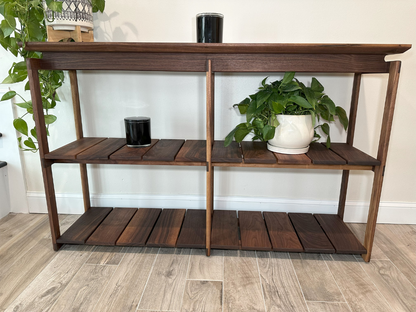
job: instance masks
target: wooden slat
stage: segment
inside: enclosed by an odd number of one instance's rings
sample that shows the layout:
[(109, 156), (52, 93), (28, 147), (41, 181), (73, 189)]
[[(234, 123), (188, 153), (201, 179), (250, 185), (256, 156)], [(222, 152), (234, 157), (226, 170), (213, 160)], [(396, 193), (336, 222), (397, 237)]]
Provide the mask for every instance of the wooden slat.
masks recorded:
[(224, 141), (215, 141), (213, 146), (212, 155), (212, 162), (229, 163), (241, 163), (242, 161), (242, 156), (240, 148), (237, 142), (233, 141), (228, 147), (224, 147)]
[(143, 160), (150, 161), (174, 161), (175, 157), (183, 144), (185, 140), (170, 139), (165, 140), (161, 140), (156, 143), (144, 156), (143, 154)]
[(335, 250), (329, 240), (316, 220), (312, 214), (302, 213), (289, 213), (289, 216), (300, 240), (304, 248), (305, 252), (324, 253), (334, 253)]
[(239, 236), (238, 221), (236, 211), (214, 210), (213, 218), (212, 223), (211, 244), (211, 248), (224, 249), (239, 249)]
[(182, 147), (178, 153), (175, 159), (175, 161), (186, 162), (205, 162), (206, 160), (206, 141), (204, 140), (187, 140)]
[(104, 140), (79, 154), (75, 157), (78, 159), (89, 160), (95, 159), (93, 160), (104, 160), (109, 159), (109, 156), (116, 151), (125, 145), (126, 145), (126, 138), (109, 138)]
[(366, 254), (366, 250), (362, 244), (359, 241), (338, 215), (328, 214), (314, 214), (315, 217), (321, 226), (334, 247), (335, 247), (336, 253), (359, 254)]
[(114, 208), (111, 212), (103, 221), (89, 238), (86, 242), (86, 244), (93, 245), (100, 245), (113, 246), (116, 242), (127, 225), (137, 210), (137, 208)]
[(162, 210), (158, 208), (139, 208), (117, 241), (115, 245), (124, 246), (145, 246), (147, 240)]
[(264, 217), (271, 242), (273, 251), (290, 252), (302, 252), (303, 248), (286, 212), (263, 212)]
[(178, 248), (206, 248), (206, 243), (205, 241), (206, 237), (205, 233), (206, 229), (206, 210), (193, 210), (189, 209), (186, 214), (179, 237), (177, 243)]
[(137, 161), (142, 160), (143, 155), (147, 153), (158, 141), (157, 139), (152, 139), (151, 142), (150, 146), (144, 147), (136, 147), (138, 148), (129, 147), (126, 145), (114, 153), (110, 155), (110, 159), (115, 160), (130, 160)]
[(147, 246), (154, 247), (175, 247), (185, 214), (186, 210), (184, 209), (164, 209), (161, 214), (147, 242)]
[(112, 208), (104, 208), (92, 207), (84, 213), (60, 238), (58, 238), (57, 242), (63, 244), (67, 243), (70, 244), (84, 244), (88, 238), (112, 210)]
[(313, 164), (325, 164), (329, 165), (342, 164), (346, 164), (346, 161), (342, 158), (330, 150), (326, 148), (323, 144), (317, 143), (311, 143), (310, 146), (309, 151), (305, 154), (311, 159)]
[(238, 215), (240, 227), (241, 239), (241, 245), (242, 249), (247, 250), (271, 250), (271, 245), (264, 221), (264, 220), (260, 211), (239, 211)]
[(267, 149), (267, 142), (260, 142), (246, 141), (242, 141), (241, 144), (244, 160), (245, 163), (253, 163), (272, 164), (276, 163), (276, 159), (272, 152)]
[(311, 164), (311, 159), (305, 154), (300, 154), (292, 155), (288, 154), (274, 153), (277, 158), (277, 162), (280, 164), (292, 164), (301, 165), (305, 164), (307, 165)]
[(380, 165), (380, 161), (370, 156), (356, 148), (353, 147), (345, 143), (331, 143), (330, 149), (344, 159), (345, 159), (348, 164), (353, 165), (370, 165), (375, 166)]
[(46, 159), (76, 159), (77, 155), (86, 150), (106, 139), (107, 138), (93, 138), (89, 137), (87, 138), (83, 138), (70, 143), (47, 154), (45, 156)]

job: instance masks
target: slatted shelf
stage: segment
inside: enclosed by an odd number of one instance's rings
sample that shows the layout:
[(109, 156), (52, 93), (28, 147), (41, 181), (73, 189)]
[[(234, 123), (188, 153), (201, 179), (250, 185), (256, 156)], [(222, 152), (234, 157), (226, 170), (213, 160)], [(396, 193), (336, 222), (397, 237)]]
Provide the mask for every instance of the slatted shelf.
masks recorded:
[(240, 148), (237, 142), (231, 142), (231, 144), (227, 147), (224, 146), (224, 141), (215, 141), (213, 146), (212, 155), (212, 162), (215, 163), (241, 163), (242, 161), (242, 156)]
[(279, 164), (288, 165), (309, 165), (312, 163), (310, 158), (305, 154), (296, 154), (294, 155), (288, 154), (274, 153), (276, 157)]
[(122, 147), (126, 145), (126, 139), (122, 138), (108, 138), (104, 140), (82, 152), (76, 156), (77, 159), (81, 159), (88, 160), (92, 159), (97, 160), (105, 160), (109, 159), (109, 156)]
[(380, 165), (380, 161), (353, 147), (345, 143), (331, 143), (330, 149), (341, 157), (346, 160), (347, 163), (351, 165), (363, 165), (378, 166)]
[(177, 243), (177, 248), (205, 248), (206, 244), (206, 210), (197, 210), (189, 209), (187, 211)]
[[(214, 210), (212, 223), (211, 248), (218, 249), (266, 250), (289, 252), (311, 252), (332, 253), (365, 254), (366, 250), (338, 215), (322, 214), (315, 215), (302, 213), (264, 212), (264, 220), (260, 211), (239, 211), (237, 216), (237, 211), (219, 210)], [(131, 208), (90, 208), (58, 239), (58, 243), (77, 244), (131, 246), (194, 248), (205, 248), (206, 241), (205, 230), (206, 210), (183, 209)]]
[(177, 154), (184, 143), (184, 140), (179, 140), (169, 139), (167, 140), (159, 140), (147, 153), (143, 155), (143, 160), (152, 161), (174, 161)]
[(144, 154), (150, 150), (158, 141), (157, 139), (152, 139), (150, 145), (146, 147), (141, 147), (137, 148), (129, 147), (126, 145), (111, 155), (110, 154), (110, 159), (113, 160), (127, 160), (141, 161)]
[(70, 143), (47, 154), (45, 154), (45, 159), (75, 159), (77, 155), (99, 143), (107, 138), (95, 138), (89, 137), (87, 138), (83, 138)]
[(187, 140), (182, 147), (178, 153), (175, 159), (176, 161), (185, 162), (206, 162), (206, 141), (204, 140)]
[(306, 154), (312, 161), (313, 164), (339, 165), (343, 165), (346, 164), (346, 160), (342, 158), (328, 149), (322, 144), (318, 143), (311, 143), (310, 146), (309, 150)]
[(244, 161), (244, 163), (249, 164), (259, 164), (257, 163), (266, 164), (276, 164), (276, 158), (267, 148), (267, 143), (263, 142), (243, 141), (241, 145)]

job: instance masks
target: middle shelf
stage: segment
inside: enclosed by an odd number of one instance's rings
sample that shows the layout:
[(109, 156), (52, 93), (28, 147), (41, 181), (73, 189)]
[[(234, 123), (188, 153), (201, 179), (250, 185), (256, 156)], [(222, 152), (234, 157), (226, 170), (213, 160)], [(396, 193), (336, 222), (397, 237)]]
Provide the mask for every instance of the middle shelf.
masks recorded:
[[(131, 148), (127, 146), (125, 138), (107, 138), (87, 137), (72, 142), (45, 155), (45, 158), (57, 163), (120, 164), (157, 165), (202, 166), (206, 166), (206, 140), (153, 139), (149, 146), (140, 148)], [(212, 166), (252, 167), (279, 168), (322, 169), (357, 170), (373, 170), (374, 166), (381, 165), (378, 160), (345, 143), (332, 143), (330, 150), (320, 143), (311, 143), (310, 149), (306, 154), (292, 155), (274, 153), (267, 150), (266, 142), (256, 142), (246, 141), (239, 143), (233, 142), (229, 147), (224, 147), (224, 141), (215, 141), (212, 150)]]

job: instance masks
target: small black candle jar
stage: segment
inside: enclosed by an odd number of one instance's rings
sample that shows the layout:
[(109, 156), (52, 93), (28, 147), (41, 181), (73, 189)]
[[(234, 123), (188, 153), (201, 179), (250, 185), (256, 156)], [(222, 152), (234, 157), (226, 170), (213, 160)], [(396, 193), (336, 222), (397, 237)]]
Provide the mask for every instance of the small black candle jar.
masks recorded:
[(223, 31), (223, 15), (219, 13), (201, 13), (197, 15), (197, 43), (222, 43)]
[(151, 139), (150, 118), (148, 117), (128, 117), (124, 119), (126, 135), (127, 147), (143, 147), (151, 145)]

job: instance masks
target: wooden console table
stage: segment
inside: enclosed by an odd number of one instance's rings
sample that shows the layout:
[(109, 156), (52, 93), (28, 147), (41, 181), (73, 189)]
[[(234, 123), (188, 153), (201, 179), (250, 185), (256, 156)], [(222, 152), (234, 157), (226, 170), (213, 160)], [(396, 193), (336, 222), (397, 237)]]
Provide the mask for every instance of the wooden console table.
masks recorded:
[[(285, 251), (300, 252), (361, 253), (366, 262), (370, 260), (380, 199), (401, 64), (399, 61), (385, 62), (385, 55), (402, 53), (409, 49), (411, 45), (309, 44), (205, 44), (183, 43), (27, 43), (26, 50), (43, 52), (43, 59), (27, 59), (28, 71), (43, 175), (54, 249), (58, 250), (63, 243), (106, 245), (205, 248), (209, 256), (211, 248)], [(312, 144), (310, 151), (304, 155), (282, 155), (269, 152), (262, 142), (244, 142), (240, 145), (234, 142), (230, 147), (224, 148), (222, 141), (214, 141), (214, 88), (216, 72), (287, 72), (354, 73), (354, 78), (347, 139), (345, 143), (333, 143), (330, 151), (319, 143)], [(150, 147), (137, 149), (127, 148), (124, 138), (95, 138), (83, 136), (76, 70), (106, 70), (206, 72), (206, 140), (153, 140)], [(242, 167), (318, 169), (342, 170), (338, 215), (270, 212), (244, 212), (229, 211), (213, 210), (213, 176), (215, 167)], [(104, 208), (90, 207), (86, 164), (117, 164), (199, 166), (206, 170), (206, 210), (130, 208)], [(41, 69), (56, 70), (69, 70), (74, 108), (77, 140), (54, 151), (49, 151), (37, 71)], [(353, 147), (360, 84), (362, 74), (388, 73), (388, 83), (377, 158), (372, 157)], [(53, 163), (80, 163), (85, 212), (76, 223), (61, 235), (59, 226), (52, 172)], [(356, 239), (343, 221), (349, 174), (350, 170), (369, 170), (374, 172), (374, 179), (365, 237), (363, 245)]]

